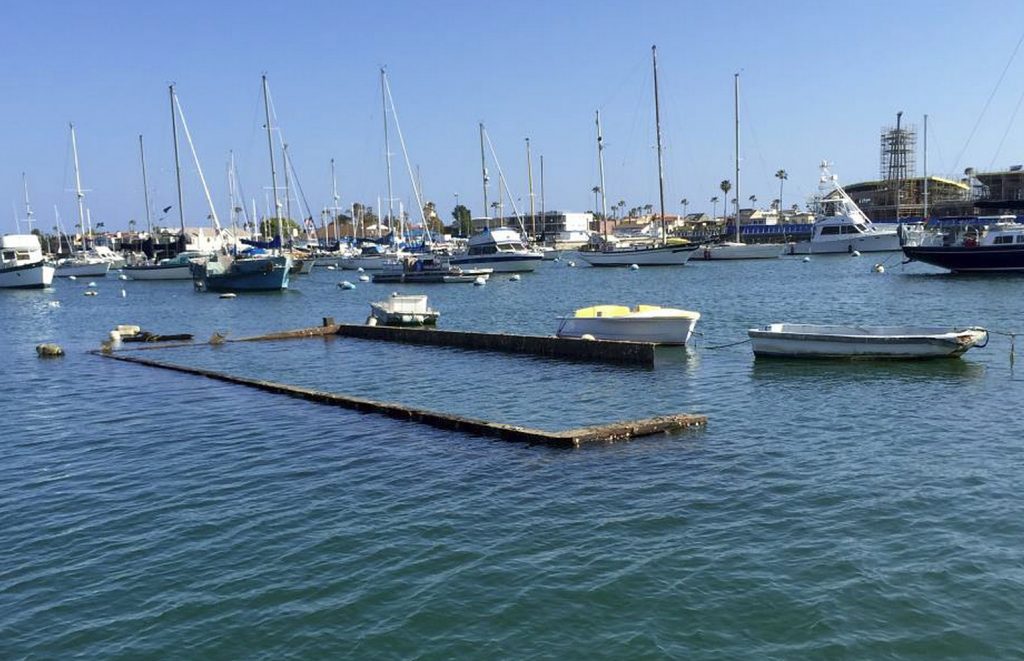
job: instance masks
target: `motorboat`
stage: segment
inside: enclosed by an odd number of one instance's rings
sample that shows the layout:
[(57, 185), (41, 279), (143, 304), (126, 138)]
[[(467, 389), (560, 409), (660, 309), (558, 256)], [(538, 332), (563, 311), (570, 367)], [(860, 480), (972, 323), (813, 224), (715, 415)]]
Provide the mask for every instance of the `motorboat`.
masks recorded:
[(380, 270), (384, 268), (387, 262), (395, 260), (406, 254), (400, 251), (387, 249), (383, 246), (373, 243), (369, 243), (361, 245), (358, 252), (337, 259), (337, 265), (346, 270)]
[(10, 234), (0, 237), (0, 288), (44, 288), (51, 285), (55, 271), (54, 266), (44, 259), (39, 238), (33, 234)]
[(839, 253), (900, 251), (901, 247), (897, 228), (882, 228), (872, 223), (864, 213), (838, 183), (838, 177), (832, 173), (829, 162), (822, 162), (819, 181), (818, 218), (812, 227), (811, 239), (790, 243), (790, 254), (801, 255)]
[(936, 220), (922, 227), (903, 227), (905, 239), (902, 250), (908, 259), (930, 264), (956, 272), (1005, 272), (1024, 271), (1024, 224), (1019, 223), (1015, 215), (966, 219)]
[(545, 258), (540, 251), (529, 249), (517, 230), (503, 227), (492, 229), (487, 228), (469, 238), (467, 253), (454, 255), (449, 258), (449, 264), (462, 268), (488, 268), (498, 273), (533, 272)]
[(988, 340), (988, 331), (979, 327), (957, 328), (910, 326), (856, 326), (775, 323), (747, 330), (755, 357), (832, 358), (869, 359), (915, 359), (949, 357), (958, 357), (974, 346), (984, 347)]
[(440, 312), (429, 308), (427, 295), (400, 295), (394, 294), (386, 300), (370, 303), (371, 315), (367, 322), (372, 325), (411, 326), (436, 325)]
[(425, 256), (419, 257), (407, 256), (401, 259), (389, 262), (384, 269), (373, 273), (372, 278), (373, 283), (472, 283), (481, 277), (485, 280), (492, 274), (493, 268), (470, 268), (464, 269), (432, 256)]
[(194, 262), (203, 260), (208, 256), (198, 251), (185, 251), (172, 258), (164, 258), (153, 264), (145, 264), (129, 265), (122, 268), (122, 274), (134, 280), (150, 281), (157, 280), (185, 280), (192, 279), (192, 266)]
[(193, 263), (193, 282), (197, 290), (220, 292), (253, 291), (280, 291), (288, 288), (291, 265), (291, 258), (287, 255), (261, 255), (246, 257), (234, 257), (222, 254), (201, 263)]
[(632, 308), (620, 305), (597, 305), (576, 310), (572, 316), (559, 317), (560, 322), (556, 335), (560, 337), (569, 337), (608, 340), (648, 342), (670, 345), (685, 345), (692, 333), (695, 325), (701, 316), (699, 312), (649, 305), (638, 305)]

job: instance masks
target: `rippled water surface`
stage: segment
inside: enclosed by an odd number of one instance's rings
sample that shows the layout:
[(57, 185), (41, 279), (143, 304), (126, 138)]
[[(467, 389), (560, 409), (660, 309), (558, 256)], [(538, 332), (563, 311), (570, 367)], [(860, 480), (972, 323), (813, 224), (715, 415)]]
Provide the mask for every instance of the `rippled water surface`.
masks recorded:
[[(189, 284), (96, 280), (98, 296), (85, 297), (86, 282), (59, 281), (52, 292), (0, 291), (0, 334), (4, 337), (0, 455), (0, 657), (202, 657), (202, 658), (612, 657), (611, 658), (1018, 657), (1024, 654), (1024, 431), (1020, 366), (1014, 369), (1005, 335), (961, 359), (923, 363), (753, 361), (745, 328), (775, 321), (981, 325), (1001, 331), (1022, 331), (1024, 277), (949, 277), (922, 267), (900, 267), (896, 255), (598, 270), (552, 262), (516, 283), (497, 276), (486, 287), (448, 285), (421, 288), (441, 311), (443, 328), (553, 333), (555, 317), (587, 304), (638, 301), (700, 310), (702, 337), (689, 349), (660, 352), (656, 369), (632, 368), (334, 338), (153, 350), (146, 357), (551, 430), (672, 412), (702, 413), (709, 417), (707, 430), (569, 451), (486, 440), (87, 355), (118, 322), (159, 332), (194, 332), (200, 340), (217, 331), (231, 337), (320, 324), (321, 317), (361, 323), (370, 303), (406, 286), (359, 284), (353, 292), (336, 288), (355, 274), (319, 270), (297, 279), (293, 291), (230, 300), (193, 292)], [(69, 354), (55, 361), (35, 358), (34, 344), (58, 341)], [(888, 258), (888, 273), (871, 274), (870, 264)]]

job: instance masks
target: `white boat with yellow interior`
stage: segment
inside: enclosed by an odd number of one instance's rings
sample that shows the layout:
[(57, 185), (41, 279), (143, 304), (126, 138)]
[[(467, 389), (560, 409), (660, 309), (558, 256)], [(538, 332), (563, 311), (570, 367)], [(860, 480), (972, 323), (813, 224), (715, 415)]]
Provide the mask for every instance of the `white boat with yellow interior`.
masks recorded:
[(576, 310), (572, 316), (560, 317), (560, 324), (556, 333), (557, 337), (572, 337), (592, 339), (645, 342), (670, 345), (685, 345), (692, 333), (695, 325), (701, 316), (699, 312), (649, 305), (638, 305), (632, 308), (621, 305), (597, 305)]

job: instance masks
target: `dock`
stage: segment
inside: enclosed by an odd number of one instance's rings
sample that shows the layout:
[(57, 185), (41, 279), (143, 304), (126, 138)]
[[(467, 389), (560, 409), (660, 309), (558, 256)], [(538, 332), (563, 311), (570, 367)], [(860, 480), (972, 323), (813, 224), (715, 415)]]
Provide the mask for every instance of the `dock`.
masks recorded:
[[(667, 415), (552, 432), (533, 428), (494, 422), (363, 398), (275, 382), (239, 376), (216, 371), (163, 362), (115, 352), (93, 351), (94, 355), (114, 360), (192, 375), (323, 404), (336, 406), (361, 412), (384, 415), (394, 419), (422, 424), (436, 428), (511, 441), (566, 448), (577, 448), (586, 443), (621, 441), (641, 437), (674, 433), (706, 426), (706, 416), (686, 414)], [(322, 332), (290, 335), (286, 337), (314, 337), (329, 334)], [(285, 339), (280, 333), (273, 339)]]
[(140, 357), (147, 351), (222, 346), (237, 343), (343, 337), (410, 344), (440, 346), (538, 356), (560, 359), (596, 361), (653, 367), (655, 345), (650, 343), (608, 341), (497, 333), (338, 324), (330, 317), (325, 317), (321, 326), (274, 332), (230, 340), (217, 333), (206, 343), (181, 342), (116, 349), (108, 344), (91, 354), (113, 360), (193, 375), (268, 392), (367, 413), (373, 413), (437, 428), (505, 440), (559, 447), (578, 447), (586, 443), (619, 441), (648, 436), (674, 433), (706, 426), (707, 416), (690, 414), (674, 414), (575, 428), (562, 431), (550, 431), (490, 421), (331, 392), (241, 376)]

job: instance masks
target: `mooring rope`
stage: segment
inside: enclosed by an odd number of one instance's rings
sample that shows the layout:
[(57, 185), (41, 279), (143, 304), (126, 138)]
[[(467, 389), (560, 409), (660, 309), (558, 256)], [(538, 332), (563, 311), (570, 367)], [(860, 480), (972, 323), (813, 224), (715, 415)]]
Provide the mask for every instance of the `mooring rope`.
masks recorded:
[(1018, 333), (1005, 331), (991, 330), (987, 330), (986, 333), (995, 334), (1008, 337), (1010, 338), (1010, 365), (1013, 366), (1015, 359), (1015, 338)]
[[(736, 346), (750, 342), (749, 337), (747, 339), (730, 343), (719, 345), (705, 346), (704, 349), (714, 350)], [(702, 338), (704, 337), (704, 334), (698, 331), (693, 331), (692, 335), (696, 335)]]

